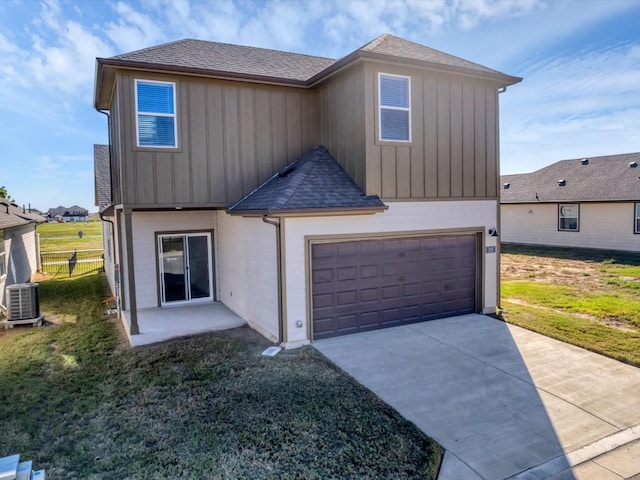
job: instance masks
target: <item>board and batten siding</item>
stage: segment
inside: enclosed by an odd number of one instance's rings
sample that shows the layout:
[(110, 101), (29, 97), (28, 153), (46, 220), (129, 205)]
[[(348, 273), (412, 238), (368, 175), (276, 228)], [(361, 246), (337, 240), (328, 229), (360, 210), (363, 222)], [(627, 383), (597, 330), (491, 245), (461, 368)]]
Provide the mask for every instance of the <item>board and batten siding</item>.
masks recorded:
[[(487, 236), (484, 232), (496, 225), (497, 201), (492, 200), (448, 202), (435, 201), (427, 202), (391, 202), (387, 211), (372, 215), (321, 217), (284, 218), (285, 252), (285, 269), (284, 273), (286, 293), (285, 303), (286, 321), (286, 347), (296, 347), (309, 342), (311, 337), (310, 307), (311, 303), (307, 276), (310, 268), (310, 261), (307, 255), (307, 242), (309, 238), (337, 239), (358, 237), (362, 239), (395, 234), (399, 236), (430, 234), (438, 235), (473, 234), (481, 233), (483, 242), (478, 251), (482, 259), (478, 272), (481, 276), (481, 309), (486, 313), (494, 313), (498, 299), (498, 253), (483, 253), (488, 246), (497, 247), (497, 238)], [(303, 329), (297, 326), (298, 321), (302, 321)]]
[(558, 231), (558, 204), (553, 203), (519, 204), (501, 204), (501, 242), (508, 243), (615, 250), (640, 252), (640, 234), (634, 234), (634, 214), (635, 202), (607, 203), (590, 203), (580, 203), (579, 212), (579, 231)]
[[(319, 143), (316, 93), (310, 90), (196, 78), (120, 72), (117, 77), (119, 95), (115, 106), (120, 112), (121, 124), (113, 126), (118, 129), (123, 186), (123, 204), (135, 207), (181, 205), (217, 207), (227, 206), (245, 196), (283, 167)], [(135, 78), (175, 82), (178, 126), (177, 131), (178, 149), (142, 148), (136, 146)]]
[[(494, 198), (498, 197), (498, 93), (496, 85), (460, 76), (438, 74), (427, 70), (403, 68), (373, 63), (364, 63), (364, 89), (366, 129), (366, 195), (380, 195), (384, 199), (437, 199)], [(409, 76), (411, 84), (411, 142), (379, 141), (378, 88), (378, 73)]]
[(318, 87), (318, 100), (320, 107), (320, 120), (321, 142), (329, 151), (363, 191), (366, 186), (365, 113), (365, 103), (363, 86), (364, 78), (364, 70), (363, 65), (359, 64), (333, 77), (327, 82)]
[(229, 215), (219, 210), (218, 215), (218, 256), (219, 299), (231, 310), (248, 322), (250, 326), (272, 341), (278, 341), (278, 290), (276, 228), (258, 218), (246, 218)]

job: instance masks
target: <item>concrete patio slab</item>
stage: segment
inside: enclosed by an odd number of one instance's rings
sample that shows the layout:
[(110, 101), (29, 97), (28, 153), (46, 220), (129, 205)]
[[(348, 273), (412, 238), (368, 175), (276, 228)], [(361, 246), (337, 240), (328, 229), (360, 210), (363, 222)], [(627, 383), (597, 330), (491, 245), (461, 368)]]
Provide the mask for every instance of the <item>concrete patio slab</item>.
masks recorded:
[(138, 311), (138, 322), (140, 333), (135, 335), (128, 335), (132, 346), (141, 346), (161, 342), (173, 338), (240, 327), (246, 324), (245, 320), (241, 318), (220, 302), (200, 304), (159, 308), (142, 309)]
[[(635, 447), (626, 453), (622, 447), (640, 438), (640, 370), (616, 361), (482, 315), (468, 315), (317, 341), (313, 345), (337, 365), (374, 392), (443, 446), (446, 452), (439, 480), (547, 479), (552, 478), (572, 479), (606, 467), (605, 456), (616, 452), (628, 459), (635, 455)], [(608, 457), (610, 462), (621, 462), (616, 458)], [(603, 463), (593, 463), (598, 456)]]

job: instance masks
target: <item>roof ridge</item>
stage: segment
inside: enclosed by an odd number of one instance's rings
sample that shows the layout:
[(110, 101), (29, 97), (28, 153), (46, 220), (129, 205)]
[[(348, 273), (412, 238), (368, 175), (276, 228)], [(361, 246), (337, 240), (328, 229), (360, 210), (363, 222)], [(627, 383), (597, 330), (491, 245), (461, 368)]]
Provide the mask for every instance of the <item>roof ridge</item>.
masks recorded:
[(183, 43), (185, 43), (195, 39), (185, 38), (168, 42), (139, 49), (122, 53), (108, 58), (115, 58), (113, 59), (124, 57), (122, 56), (127, 56), (147, 51), (154, 51), (155, 49), (164, 48), (168, 46)]
[(389, 33), (385, 32), (372, 40), (360, 48), (355, 51), (362, 51), (360, 50), (368, 51), (372, 50), (385, 41), (391, 36), (393, 36)]
[[(285, 208), (296, 194), (306, 179), (315, 169), (317, 165), (316, 165), (311, 161), (315, 159), (314, 157), (321, 149), (327, 151), (321, 144), (312, 149), (313, 153), (307, 157), (303, 156), (291, 164), (292, 165), (298, 162), (302, 163), (297, 170), (295, 178), (292, 184), (293, 189), (288, 196), (288, 198), (282, 203), (281, 208)], [(308, 164), (310, 167), (305, 169)], [(324, 155), (324, 152), (320, 153)]]

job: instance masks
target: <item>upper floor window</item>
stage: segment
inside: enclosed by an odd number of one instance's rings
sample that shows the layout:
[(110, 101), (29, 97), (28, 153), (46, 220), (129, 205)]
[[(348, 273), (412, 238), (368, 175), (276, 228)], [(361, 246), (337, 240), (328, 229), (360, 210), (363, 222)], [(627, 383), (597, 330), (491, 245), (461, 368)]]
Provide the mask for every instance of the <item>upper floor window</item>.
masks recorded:
[(634, 233), (640, 233), (640, 203), (636, 203), (635, 206), (635, 214), (634, 229)]
[(579, 231), (579, 208), (578, 204), (559, 204), (559, 218), (558, 229), (561, 231)]
[(410, 93), (410, 77), (381, 73), (379, 73), (379, 139), (383, 141), (396, 141), (411, 142)]
[(135, 80), (136, 104), (137, 146), (165, 147), (172, 148), (177, 147), (177, 130), (175, 98), (175, 83), (144, 80)]

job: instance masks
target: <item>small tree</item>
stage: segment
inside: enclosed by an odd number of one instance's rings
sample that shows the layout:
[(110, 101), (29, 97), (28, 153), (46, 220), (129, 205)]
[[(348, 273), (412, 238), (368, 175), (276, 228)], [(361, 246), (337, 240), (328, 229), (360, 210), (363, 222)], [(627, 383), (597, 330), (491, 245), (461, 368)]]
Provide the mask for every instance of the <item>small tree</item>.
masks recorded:
[(13, 202), (13, 200), (10, 195), (9, 195), (5, 186), (1, 186), (0, 189), (0, 198), (8, 200), (9, 202)]

